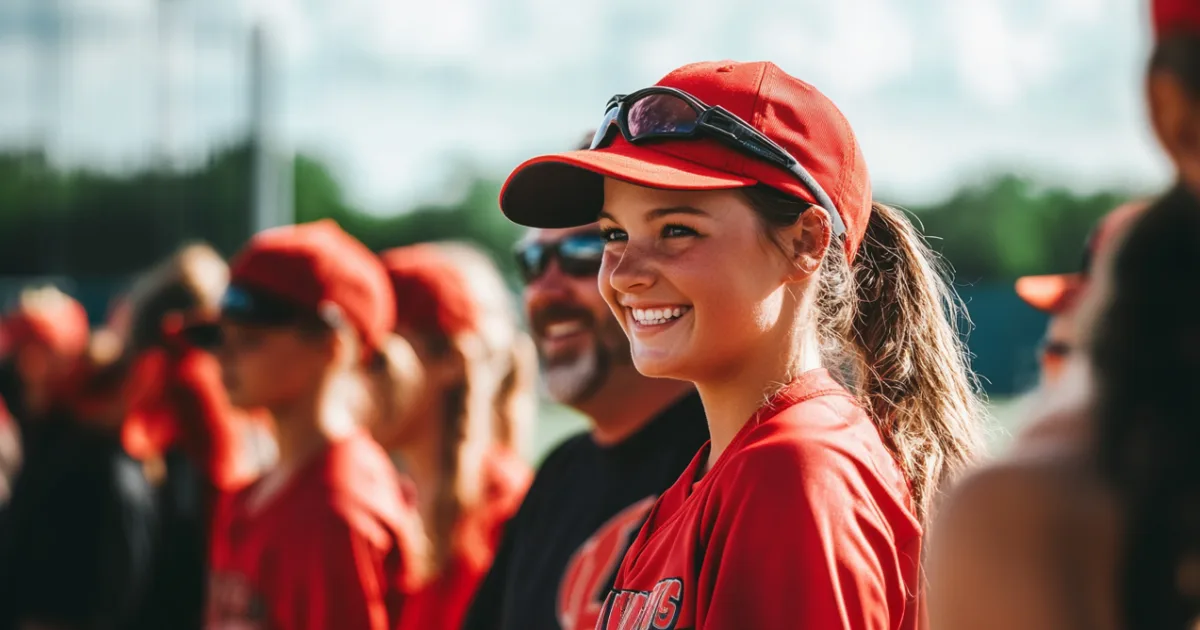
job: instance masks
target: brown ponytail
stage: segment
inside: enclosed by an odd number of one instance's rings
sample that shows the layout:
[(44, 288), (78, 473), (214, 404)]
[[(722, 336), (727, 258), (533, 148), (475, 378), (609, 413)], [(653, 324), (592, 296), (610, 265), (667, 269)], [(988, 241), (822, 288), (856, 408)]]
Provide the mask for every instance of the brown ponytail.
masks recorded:
[(492, 400), (481, 395), (488, 390), (481, 387), (467, 354), (462, 352), (463, 343), (453, 343), (443, 351), (457, 353), (464, 366), (464, 378), (443, 392), (443, 416), (440, 420), (439, 454), (437, 459), (441, 483), (434, 494), (432, 513), (425, 529), (431, 544), (431, 563), (435, 576), (443, 571), (451, 557), (456, 539), (454, 534), (462, 514), (482, 500), (482, 471), (490, 436), (490, 407)]
[[(841, 245), (831, 245), (823, 261), (818, 291), (819, 329), (824, 362), (862, 401), (878, 425), (883, 438), (909, 481), (918, 517), (926, 523), (934, 510), (938, 491), (969, 465), (982, 450), (980, 432), (985, 413), (957, 326), (964, 308), (948, 282), (940, 260), (900, 210), (875, 202), (862, 244), (851, 268)], [(769, 227), (792, 225), (808, 204), (761, 187), (746, 191), (752, 206)]]
[[(366, 367), (373, 412), (367, 415), (375, 422), (390, 422), (397, 418), (410, 414), (419, 397), (419, 392), (425, 385), (425, 374), (420, 362), (410, 344), (398, 335), (390, 335)], [(411, 566), (420, 582), (435, 573), (430, 539), (416, 510), (410, 512), (412, 518), (404, 521), (401, 525), (414, 547), (406, 550), (405, 562)]]
[(531, 428), (531, 422), (536, 412), (536, 381), (538, 370), (536, 347), (528, 334), (518, 331), (508, 348), (508, 368), (498, 385), (496, 393), (493, 434), (494, 442), (514, 453), (520, 453), (526, 445)]

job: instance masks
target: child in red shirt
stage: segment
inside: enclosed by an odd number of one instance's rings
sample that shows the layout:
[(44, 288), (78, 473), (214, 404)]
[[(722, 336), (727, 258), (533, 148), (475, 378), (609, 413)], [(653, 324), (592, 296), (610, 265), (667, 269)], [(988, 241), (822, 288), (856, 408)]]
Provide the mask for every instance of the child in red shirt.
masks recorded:
[(501, 191), (501, 208), (515, 222), (546, 228), (588, 224), (598, 218), (607, 240), (600, 275), (600, 291), (630, 339), (633, 362), (643, 375), (692, 381), (703, 400), (711, 438), (676, 484), (660, 497), (621, 565), (598, 622), (600, 630), (870, 629), (911, 630), (922, 624), (921, 536), (940, 484), (966, 465), (977, 448), (976, 425), (982, 413), (948, 307), (952, 294), (919, 234), (898, 210), (873, 202), (867, 168), (848, 122), (826, 96), (769, 63), (696, 63), (673, 71), (655, 86), (613, 99), (589, 150), (536, 158), (517, 168)]
[(392, 398), (381, 375), (390, 371), (388, 360), (404, 342), (392, 336), (396, 307), (386, 273), (376, 256), (330, 221), (273, 229), (256, 235), (231, 264), (231, 283), (222, 305), (220, 354), (224, 379), (234, 405), (268, 408), (276, 420), (280, 459), (275, 469), (224, 503), (219, 520), (225, 526), (223, 540), (213, 549), (213, 570), (206, 619), (208, 628), (393, 630), (399, 626), (402, 610), (422, 579), (424, 550), (415, 508), (402, 492), (400, 480), (385, 452), (365, 432), (375, 408), (383, 408)]
[(532, 396), (533, 378), (512, 378), (514, 370), (535, 370), (535, 359), (523, 363), (515, 354), (532, 343), (518, 331), (509, 293), (493, 264), (475, 249), (459, 244), (421, 244), (389, 250), (382, 255), (397, 297), (397, 332), (409, 340), (425, 375), (425, 386), (410, 406), (398, 400), (393, 418), (376, 425), (375, 434), (382, 444), (397, 455), (398, 462), (414, 479), (425, 531), (432, 544), (433, 580), (415, 596), (405, 610), (404, 630), (459, 630), (476, 589), (492, 564), (503, 526), (517, 510), (532, 478), (529, 468), (516, 453), (521, 431), (530, 418), (507, 413), (515, 397)]

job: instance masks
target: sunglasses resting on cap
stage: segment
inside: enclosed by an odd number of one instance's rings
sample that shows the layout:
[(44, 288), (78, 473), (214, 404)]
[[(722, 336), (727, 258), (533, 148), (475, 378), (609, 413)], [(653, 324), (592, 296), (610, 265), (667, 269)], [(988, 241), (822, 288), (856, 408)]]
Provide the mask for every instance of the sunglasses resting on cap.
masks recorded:
[(792, 173), (811, 194), (818, 205), (827, 211), (832, 222), (833, 236), (838, 237), (845, 235), (846, 228), (834, 203), (813, 176), (786, 150), (739, 117), (719, 106), (709, 106), (685, 91), (669, 87), (654, 86), (626, 95), (616, 95), (610, 99), (603, 119), (591, 143), (590, 150), (599, 149), (610, 144), (615, 131), (619, 131), (626, 141), (633, 144), (658, 140), (687, 140), (707, 138), (715, 140), (733, 149), (773, 164)]

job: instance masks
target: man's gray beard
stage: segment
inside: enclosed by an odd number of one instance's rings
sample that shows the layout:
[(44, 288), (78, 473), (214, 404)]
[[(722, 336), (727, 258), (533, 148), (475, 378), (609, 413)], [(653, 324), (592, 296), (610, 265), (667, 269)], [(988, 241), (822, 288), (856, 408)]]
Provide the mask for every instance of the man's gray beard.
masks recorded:
[(607, 352), (597, 340), (573, 359), (546, 366), (544, 371), (545, 381), (550, 394), (559, 403), (570, 405), (581, 403), (596, 393), (602, 386), (608, 375), (609, 362), (606, 356)]
[(632, 363), (628, 341), (618, 324), (614, 320), (595, 336), (588, 348), (572, 359), (560, 361), (554, 364), (544, 363), (544, 377), (550, 395), (561, 404), (577, 405), (586, 401), (601, 390), (614, 366)]

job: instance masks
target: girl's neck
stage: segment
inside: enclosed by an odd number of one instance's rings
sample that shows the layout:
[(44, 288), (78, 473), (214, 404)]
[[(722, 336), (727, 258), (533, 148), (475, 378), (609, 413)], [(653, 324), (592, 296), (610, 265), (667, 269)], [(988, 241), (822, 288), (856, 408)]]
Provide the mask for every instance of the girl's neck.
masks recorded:
[[(760, 344), (763, 351), (744, 357), (740, 364), (718, 373), (714, 378), (695, 384), (703, 402), (710, 432), (711, 444), (706, 469), (711, 469), (745, 424), (767, 401), (775, 393), (805, 372), (823, 367), (815, 328), (810, 328), (800, 332), (786, 335), (782, 341)], [(778, 348), (792, 348), (792, 352), (780, 352)]]
[(349, 408), (319, 393), (314, 397), (272, 409), (277, 425), (278, 457), (276, 467), (286, 470), (294, 470), (329, 445), (351, 434), (359, 424)]

